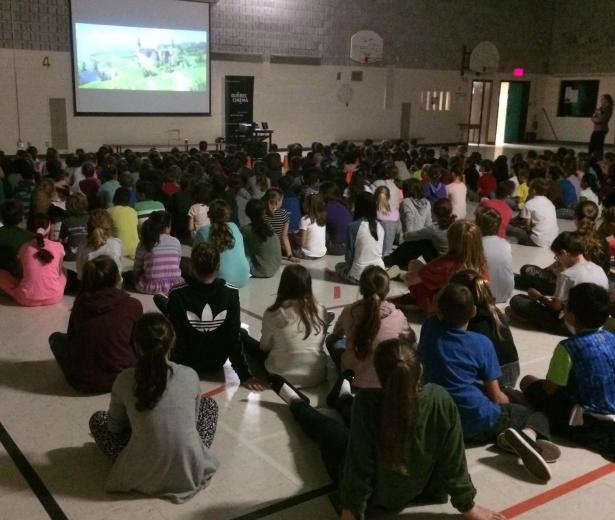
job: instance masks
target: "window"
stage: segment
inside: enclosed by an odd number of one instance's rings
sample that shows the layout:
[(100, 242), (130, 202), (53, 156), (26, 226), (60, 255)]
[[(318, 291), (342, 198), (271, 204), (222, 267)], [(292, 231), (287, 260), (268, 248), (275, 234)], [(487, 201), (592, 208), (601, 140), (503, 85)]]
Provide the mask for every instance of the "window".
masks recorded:
[(451, 92), (449, 91), (425, 90), (427, 91), (421, 91), (420, 96), (420, 106), (427, 111), (450, 111), (451, 105)]

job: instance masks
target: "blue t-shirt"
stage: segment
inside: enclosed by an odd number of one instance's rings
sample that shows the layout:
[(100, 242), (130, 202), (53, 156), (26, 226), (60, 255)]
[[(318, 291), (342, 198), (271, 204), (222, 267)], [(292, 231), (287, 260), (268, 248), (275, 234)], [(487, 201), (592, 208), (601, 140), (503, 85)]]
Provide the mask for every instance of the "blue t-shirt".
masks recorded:
[[(225, 280), (228, 284), (235, 288), (240, 288), (246, 285), (250, 276), (250, 267), (245, 252), (245, 248), (242, 234), (236, 224), (231, 222), (227, 224), (234, 238), (234, 248), (223, 251), (220, 255), (220, 269), (217, 277)], [(202, 242), (208, 243), (211, 226), (207, 225), (199, 228), (194, 238), (193, 247)]]
[(493, 427), (501, 413), (500, 405), (491, 401), (476, 384), (477, 381), (497, 380), (502, 374), (493, 344), (486, 336), (476, 333), (450, 327), (435, 316), (431, 316), (423, 323), (418, 349), (423, 365), (425, 383), (435, 383), (445, 388), (452, 397), (458, 408), (464, 433), (464, 437), (468, 438), (487, 431)]
[(289, 215), (289, 226), (288, 233), (295, 233), (299, 230), (300, 226), (300, 222), (302, 215), (301, 210), (301, 206), (298, 198), (290, 196), (285, 195), (281, 207), (287, 211)]
[(563, 208), (570, 208), (577, 204), (577, 196), (575, 188), (573, 184), (569, 180), (565, 179), (561, 179), (559, 182), (561, 190), (561, 200)]

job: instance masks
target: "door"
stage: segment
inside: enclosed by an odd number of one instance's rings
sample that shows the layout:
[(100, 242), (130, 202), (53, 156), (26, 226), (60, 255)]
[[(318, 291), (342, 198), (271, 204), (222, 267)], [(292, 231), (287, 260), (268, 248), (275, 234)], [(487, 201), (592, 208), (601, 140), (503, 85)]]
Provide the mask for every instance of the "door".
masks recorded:
[(470, 113), (468, 124), (468, 134), (467, 139), (468, 143), (475, 144), (486, 143), (489, 129), (489, 123), (491, 103), (492, 81), (473, 81), (472, 84)]
[(508, 95), (505, 120), (504, 141), (507, 143), (518, 143), (525, 142), (525, 136), (529, 97), (530, 82), (509, 82)]

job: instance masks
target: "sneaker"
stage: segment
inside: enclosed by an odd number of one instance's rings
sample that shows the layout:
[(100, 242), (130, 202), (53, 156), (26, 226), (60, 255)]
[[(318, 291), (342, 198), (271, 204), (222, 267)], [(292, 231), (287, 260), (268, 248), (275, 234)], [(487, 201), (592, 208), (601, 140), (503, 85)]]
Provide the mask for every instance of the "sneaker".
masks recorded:
[(298, 398), (299, 397), (308, 404), (310, 404), (310, 399), (302, 392), (289, 382), (284, 377), (277, 374), (269, 374), (267, 379), (272, 389), (279, 395), (281, 388), (285, 385), (297, 394)]
[(330, 408), (336, 408), (339, 396), (340, 390), (342, 386), (344, 380), (348, 380), (352, 386), (354, 378), (354, 372), (351, 370), (347, 370), (340, 375), (327, 396), (326, 400), (327, 404)]
[(508, 428), (502, 433), (503, 437), (508, 445), (522, 460), (528, 472), (541, 481), (546, 482), (551, 479), (551, 472), (546, 462), (538, 452), (538, 448), (535, 442), (522, 432), (516, 430), (512, 428)]
[(387, 273), (389, 277), (390, 281), (391, 280), (395, 279), (400, 276), (401, 272), (401, 270), (398, 265), (393, 265), (387, 269)]

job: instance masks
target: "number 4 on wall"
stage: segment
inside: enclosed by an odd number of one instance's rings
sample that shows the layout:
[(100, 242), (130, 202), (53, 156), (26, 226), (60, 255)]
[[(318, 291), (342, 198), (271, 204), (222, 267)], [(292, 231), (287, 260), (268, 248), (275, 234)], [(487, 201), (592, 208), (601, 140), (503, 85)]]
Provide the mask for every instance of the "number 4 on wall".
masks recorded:
[(51, 65), (50, 60), (48, 56), (45, 56), (42, 62), (42, 65), (45, 67), (50, 67)]

